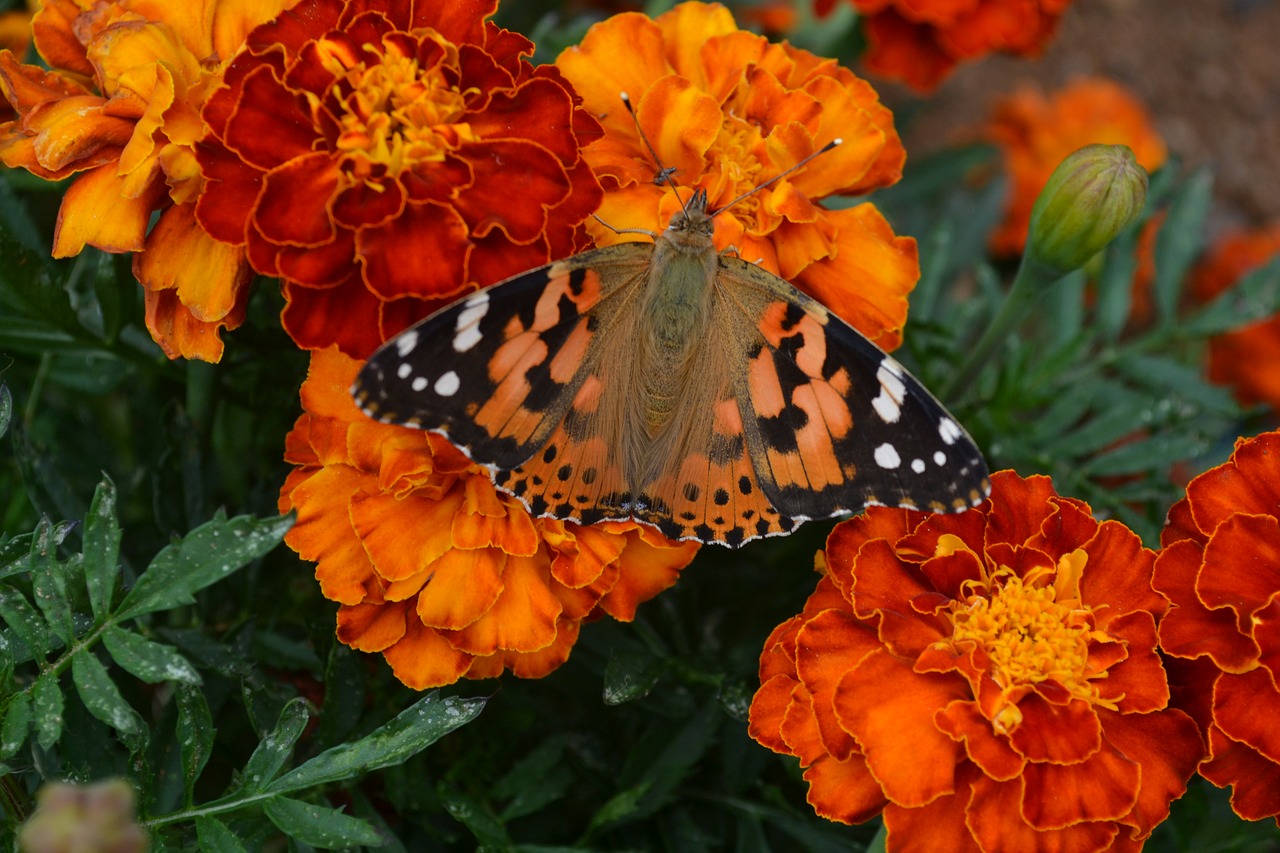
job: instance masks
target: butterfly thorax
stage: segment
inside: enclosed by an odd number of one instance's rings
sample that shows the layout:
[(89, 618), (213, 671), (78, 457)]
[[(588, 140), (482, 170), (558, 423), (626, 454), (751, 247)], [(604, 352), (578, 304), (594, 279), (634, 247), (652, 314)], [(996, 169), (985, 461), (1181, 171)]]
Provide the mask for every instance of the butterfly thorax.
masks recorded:
[(655, 238), (653, 261), (649, 269), (637, 334), (638, 344), (635, 368), (643, 392), (641, 402), (646, 434), (655, 439), (666, 429), (679, 405), (681, 391), (690, 387), (690, 379), (705, 366), (698, 364), (698, 353), (705, 351), (703, 336), (708, 326), (714, 280), (718, 269), (718, 257), (711, 238), (711, 223), (697, 197), (689, 210), (676, 215), (667, 229)]

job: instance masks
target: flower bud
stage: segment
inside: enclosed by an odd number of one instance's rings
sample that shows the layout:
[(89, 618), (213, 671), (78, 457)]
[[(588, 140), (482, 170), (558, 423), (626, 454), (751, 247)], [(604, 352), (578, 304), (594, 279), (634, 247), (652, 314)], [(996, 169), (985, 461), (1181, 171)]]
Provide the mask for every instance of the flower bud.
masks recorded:
[(1144, 206), (1148, 182), (1147, 172), (1137, 163), (1133, 150), (1124, 145), (1093, 144), (1083, 147), (1065, 158), (1057, 167), (1036, 200), (1031, 217), (1027, 249), (1028, 257), (1062, 275), (1084, 265), (1139, 216)]
[(48, 783), (36, 793), (37, 810), (23, 825), (18, 836), (18, 849), (27, 853), (144, 853), (149, 847), (149, 839), (144, 829), (136, 823), (134, 790), (124, 779), (113, 779), (86, 786), (63, 783)]

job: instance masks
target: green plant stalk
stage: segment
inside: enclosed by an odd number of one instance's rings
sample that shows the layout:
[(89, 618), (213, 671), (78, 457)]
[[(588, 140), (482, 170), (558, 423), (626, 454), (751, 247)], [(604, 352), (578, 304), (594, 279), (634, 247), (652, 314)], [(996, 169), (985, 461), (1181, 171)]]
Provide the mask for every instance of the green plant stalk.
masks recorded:
[(977, 343), (972, 347), (950, 379), (942, 388), (940, 396), (943, 400), (953, 404), (967, 393), (980, 372), (987, 365), (995, 351), (999, 348), (1034, 305), (1053, 284), (1074, 270), (1063, 271), (1036, 261), (1029, 253), (1024, 255), (1009, 291), (1000, 310)]

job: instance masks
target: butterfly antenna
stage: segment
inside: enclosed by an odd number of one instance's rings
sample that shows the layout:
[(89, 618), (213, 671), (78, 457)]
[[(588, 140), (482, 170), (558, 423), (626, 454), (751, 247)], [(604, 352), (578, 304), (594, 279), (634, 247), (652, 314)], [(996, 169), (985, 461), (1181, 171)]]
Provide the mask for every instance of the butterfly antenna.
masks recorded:
[(836, 138), (822, 147), (773, 177), (749, 190), (718, 209), (708, 214), (708, 218), (716, 216), (732, 207), (755, 193), (772, 185), (788, 175), (802, 168), (810, 161), (842, 144), (842, 138)]
[(665, 183), (674, 188), (675, 184), (672, 177), (677, 168), (664, 166), (660, 158), (641, 127), (633, 105), (627, 93), (622, 91), (620, 95), (625, 107), (632, 118), (639, 136), (657, 167), (657, 171), (653, 180), (654, 184), (660, 186)]

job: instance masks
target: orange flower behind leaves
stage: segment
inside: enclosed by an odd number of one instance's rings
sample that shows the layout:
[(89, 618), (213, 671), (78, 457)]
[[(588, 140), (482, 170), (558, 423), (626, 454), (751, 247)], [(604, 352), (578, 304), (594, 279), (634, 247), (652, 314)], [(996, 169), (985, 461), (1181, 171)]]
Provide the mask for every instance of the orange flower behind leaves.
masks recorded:
[[(864, 61), (869, 70), (902, 81), (921, 92), (933, 90), (959, 63), (997, 52), (1037, 56), (1055, 33), (1059, 18), (1065, 11), (1071, 0), (949, 0), (926, 2), (915, 0), (850, 0), (863, 18), (869, 49)], [(815, 0), (815, 12), (824, 17), (836, 4), (836, 0)]]
[(340, 603), (337, 622), (338, 639), (359, 650), (382, 653), (400, 680), (416, 690), (448, 684), (460, 679), (494, 677), (507, 668), (520, 677), (542, 677), (567, 660), (583, 620), (605, 613), (623, 621), (632, 619), (638, 605), (672, 584), (697, 551), (695, 543), (670, 543), (650, 528), (631, 522), (610, 522), (588, 527), (546, 519), (533, 519), (516, 498), (496, 491), (487, 473), (438, 435), (374, 422), (357, 410), (348, 391), (361, 365), (332, 348), (313, 352), (309, 375), (301, 390), (304, 412), (286, 439), (286, 461), (295, 466), (281, 490), (280, 511), (297, 511), (298, 521), (285, 540), (302, 558), (317, 562), (316, 576), (324, 596)]
[[(1239, 400), (1246, 405), (1262, 402), (1280, 412), (1280, 315), (1216, 337), (1210, 341), (1208, 375), (1211, 381), (1232, 386)], [(1191, 291), (1197, 301), (1208, 302), (1236, 283), (1241, 278), (1280, 253), (1280, 224), (1265, 228), (1230, 234), (1221, 239), (1209, 254), (1192, 272)]]
[[(204, 131), (199, 108), (217, 83), (222, 64), (238, 50), (246, 32), (278, 12), (288, 1), (211, 0), (207, 3), (153, 3), (142, 0), (48, 0), (31, 21), (36, 49), (53, 70), (22, 64), (9, 51), (0, 51), (0, 89), (18, 117), (0, 125), (0, 161), (52, 181), (77, 176), (63, 198), (53, 245), (54, 257), (76, 256), (87, 244), (109, 252), (134, 252), (134, 274), (145, 289), (146, 321), (151, 334), (168, 356), (218, 361), (222, 353), (221, 328), (235, 328), (243, 321), (249, 275), (242, 253), (207, 237), (195, 224), (193, 202), (202, 185), (193, 147)], [(148, 231), (151, 215), (161, 210), (158, 222)]]
[(586, 244), (580, 222), (597, 206), (601, 191), (578, 149), (599, 135), (599, 124), (575, 104), (575, 95), (552, 66), (533, 67), (525, 58), (534, 48), (528, 40), (486, 21), (497, 0), (405, 4), (384, 0), (349, 4), (336, 0), (304, 0), (287, 14), (250, 34), (249, 47), (227, 70), (225, 87), (210, 99), (203, 114), (211, 129), (198, 154), (209, 187), (198, 203), (198, 220), (215, 238), (244, 247), (255, 270), (284, 280), (284, 327), (301, 348), (321, 349), (336, 343), (347, 354), (366, 358), (380, 343), (460, 293), (572, 253)]
[(1205, 729), (1210, 753), (1199, 773), (1219, 787), (1233, 786), (1232, 805), (1239, 816), (1252, 821), (1272, 817), (1280, 824), (1280, 673), (1280, 433), (1272, 432), (1237, 442), (1231, 460), (1198, 476), (1188, 485), (1186, 497), (1171, 509), (1155, 567), (1154, 584), (1174, 604), (1159, 626), (1159, 641), (1164, 654), (1189, 661), (1181, 691), (1189, 709)]
[(999, 101), (984, 134), (1001, 149), (1010, 185), (1004, 220), (991, 237), (992, 250), (999, 254), (1016, 255), (1024, 249), (1033, 203), (1057, 166), (1066, 156), (1090, 143), (1125, 144), (1133, 151), (1140, 166), (1153, 173), (1166, 160), (1166, 148), (1144, 108), (1132, 94), (1114, 82), (1099, 78), (1084, 78), (1067, 86), (1048, 97), (1028, 88)]
[(1149, 584), (1154, 556), (1132, 531), (1115, 521), (1097, 522), (1082, 501), (1056, 496), (1047, 477), (1020, 478), (1008, 471), (994, 474), (989, 502), (959, 515), (930, 515), (878, 506), (836, 528), (827, 542), (826, 571), (802, 612), (774, 630), (761, 657), (761, 682), (750, 712), (750, 734), (768, 748), (799, 757), (815, 811), (833, 820), (858, 823), (883, 812), (889, 850), (1137, 850), (1183, 790), (1204, 750), (1196, 726), (1184, 712), (1168, 707), (1169, 688), (1156, 648), (1156, 621), (1168, 604)]
[[(840, 210), (824, 210), (814, 201), (830, 194), (864, 194), (899, 180), (905, 154), (889, 113), (868, 84), (834, 62), (739, 29), (724, 6), (690, 2), (652, 19), (638, 13), (620, 14), (593, 26), (580, 45), (563, 51), (555, 63), (583, 97), (584, 104), (605, 125), (605, 136), (583, 151), (606, 190), (598, 215), (610, 227), (588, 223), (600, 246), (637, 238), (610, 229), (662, 230), (694, 189), (706, 189), (711, 208), (722, 207), (838, 137), (844, 144), (820, 156), (799, 171), (744, 200), (716, 218), (716, 244), (764, 266), (817, 298), (886, 350), (899, 345), (910, 291), (920, 276), (914, 239), (897, 236), (871, 203)], [(657, 173), (657, 167), (619, 96), (628, 93), (641, 126), (679, 191), (679, 198)]]

